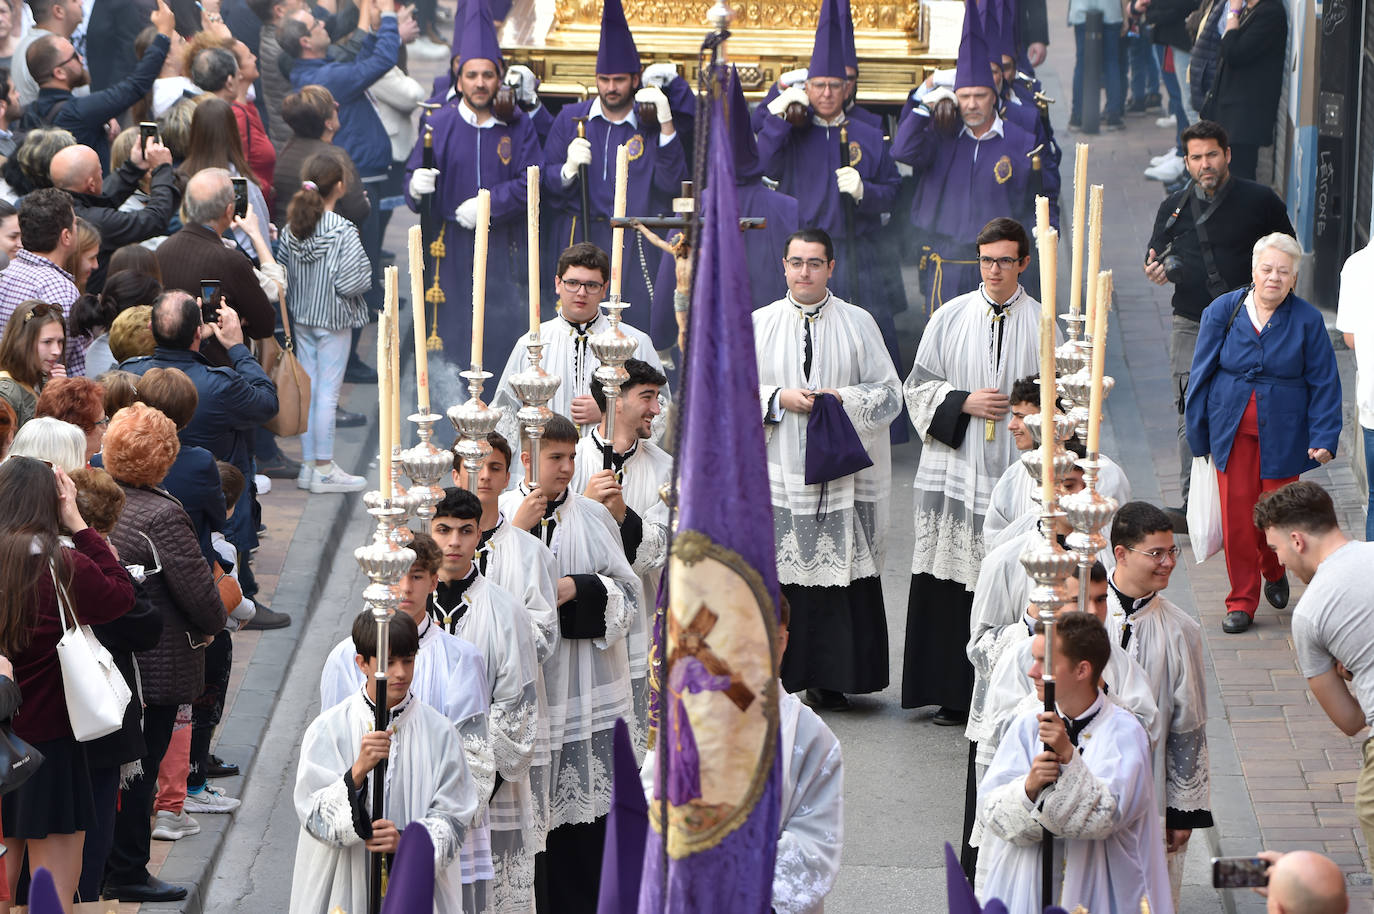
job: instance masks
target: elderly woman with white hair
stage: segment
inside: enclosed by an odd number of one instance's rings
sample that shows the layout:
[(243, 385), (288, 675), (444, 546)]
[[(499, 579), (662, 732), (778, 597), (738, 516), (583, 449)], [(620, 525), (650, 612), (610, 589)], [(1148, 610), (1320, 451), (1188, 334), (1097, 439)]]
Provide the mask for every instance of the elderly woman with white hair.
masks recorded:
[(87, 466), (86, 449), (86, 434), (76, 425), (51, 417), (39, 417), (24, 424), (14, 436), (8, 456), (24, 456), (44, 461), (69, 473)]
[(1191, 369), (1186, 405), (1187, 437), (1195, 456), (1211, 455), (1216, 468), (1221, 499), (1223, 546), (1230, 586), (1222, 629), (1228, 633), (1245, 632), (1254, 621), (1262, 579), (1265, 597), (1277, 610), (1286, 607), (1290, 593), (1285, 571), (1253, 523), (1252, 512), (1260, 495), (1295, 481), (1301, 473), (1333, 459), (1342, 427), (1341, 386), (1335, 357), (1322, 315), (1313, 305), (1293, 293), (1303, 251), (1292, 236), (1276, 232), (1260, 239), (1253, 248), (1251, 285), (1217, 297), (1203, 313)]

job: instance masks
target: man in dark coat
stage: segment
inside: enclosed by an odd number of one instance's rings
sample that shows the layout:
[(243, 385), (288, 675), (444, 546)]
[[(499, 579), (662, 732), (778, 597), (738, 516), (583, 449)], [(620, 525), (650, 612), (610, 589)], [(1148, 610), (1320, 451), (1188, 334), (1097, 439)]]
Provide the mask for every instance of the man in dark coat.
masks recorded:
[(1218, 51), (1218, 62), (1213, 85), (1199, 110), (1199, 117), (1220, 123), (1229, 134), (1231, 155), (1230, 168), (1234, 176), (1252, 180), (1256, 177), (1259, 149), (1272, 144), (1274, 128), (1286, 62), (1287, 16), (1284, 4), (1278, 0), (1229, 1)]

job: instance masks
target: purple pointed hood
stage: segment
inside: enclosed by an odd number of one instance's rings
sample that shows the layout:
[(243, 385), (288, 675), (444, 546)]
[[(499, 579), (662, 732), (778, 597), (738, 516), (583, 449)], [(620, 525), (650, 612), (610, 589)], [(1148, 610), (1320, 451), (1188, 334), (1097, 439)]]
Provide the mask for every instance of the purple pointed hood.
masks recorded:
[(642, 72), (642, 64), (620, 0), (604, 0), (599, 46), (596, 63), (596, 74), (638, 73)]
[(845, 68), (845, 30), (841, 21), (839, 4), (842, 0), (823, 0), (815, 36), (815, 41), (808, 69), (808, 78), (820, 77), (845, 79), (847, 75)]
[(1016, 58), (1016, 53), (1014, 27), (1016, 12), (1013, 6), (1015, 0), (984, 0), (985, 6), (983, 25), (990, 60), (1000, 66), (1004, 55)]
[(727, 112), (730, 125), (730, 133), (736, 169), (736, 183), (748, 183), (762, 176), (763, 170), (758, 154), (757, 141), (750, 122), (750, 112), (744, 93), (737, 69), (733, 67), (731, 77), (731, 89), (727, 104)]
[(858, 63), (855, 38), (855, 32), (851, 7), (849, 0), (838, 0), (841, 26), (844, 32), (844, 62), (846, 67), (858, 68)]
[[(963, 21), (963, 33), (959, 49), (956, 69), (955, 88), (965, 88), (980, 87), (994, 88), (994, 82), (989, 63), (992, 59), (982, 29), (982, 17), (975, 5), (966, 6)], [(984, 0), (986, 4), (996, 0)]]
[(460, 27), (456, 23), (453, 46), (459, 69), (467, 60), (482, 59), (493, 61), (499, 68), (503, 61), (492, 17), (486, 0), (466, 0)]

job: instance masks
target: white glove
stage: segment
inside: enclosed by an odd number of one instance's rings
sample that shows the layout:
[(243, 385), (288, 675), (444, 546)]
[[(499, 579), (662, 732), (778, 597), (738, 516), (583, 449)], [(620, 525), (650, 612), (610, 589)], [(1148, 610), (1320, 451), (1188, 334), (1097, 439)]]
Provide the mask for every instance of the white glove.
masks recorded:
[(433, 193), (436, 189), (439, 170), (434, 168), (418, 168), (412, 174), (409, 189), (412, 197), (419, 197)]
[(510, 66), (503, 79), (504, 85), (515, 88), (517, 100), (522, 106), (534, 107), (538, 104), (537, 90), (540, 82), (531, 69), (519, 64)]
[(560, 175), (564, 186), (570, 184), (577, 174), (580, 166), (590, 166), (592, 159), (592, 149), (589, 140), (584, 137), (576, 137), (568, 144), (565, 162), (561, 169)]
[(641, 104), (651, 104), (656, 107), (658, 119), (660, 123), (671, 119), (672, 113), (667, 97), (661, 89), (655, 86), (644, 86), (635, 93), (635, 102)]
[(678, 71), (676, 65), (672, 63), (655, 63), (644, 69), (642, 76), (642, 85), (665, 89), (674, 80), (678, 77)]
[(950, 88), (943, 86), (938, 86), (924, 96), (923, 103), (928, 110), (932, 110), (939, 101), (946, 99), (952, 102), (957, 106), (958, 102), (957, 96)]
[(475, 196), (464, 201), (455, 212), (455, 221), (464, 229), (471, 230), (475, 228), (478, 211), (478, 201)]
[(800, 68), (784, 72), (779, 79), (779, 84), (786, 88), (794, 86), (803, 86), (808, 78), (808, 68)]
[(794, 85), (786, 88), (772, 101), (767, 106), (769, 113), (779, 117), (784, 116), (787, 107), (794, 102), (806, 107), (810, 106), (809, 98), (802, 87)]
[(853, 167), (845, 166), (836, 170), (837, 185), (840, 192), (851, 196), (856, 203), (862, 200), (864, 191), (863, 183), (859, 174)]

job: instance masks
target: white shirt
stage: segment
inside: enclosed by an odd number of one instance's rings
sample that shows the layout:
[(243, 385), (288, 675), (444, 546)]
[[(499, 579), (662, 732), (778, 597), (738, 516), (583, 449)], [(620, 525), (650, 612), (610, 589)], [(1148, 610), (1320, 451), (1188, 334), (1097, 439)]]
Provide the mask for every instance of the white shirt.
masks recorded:
[(1354, 348), (1357, 368), (1356, 391), (1359, 424), (1365, 428), (1374, 429), (1374, 304), (1370, 303), (1366, 295), (1374, 280), (1374, 245), (1356, 252), (1349, 257), (1342, 268), (1336, 323), (1337, 331), (1354, 335)]

